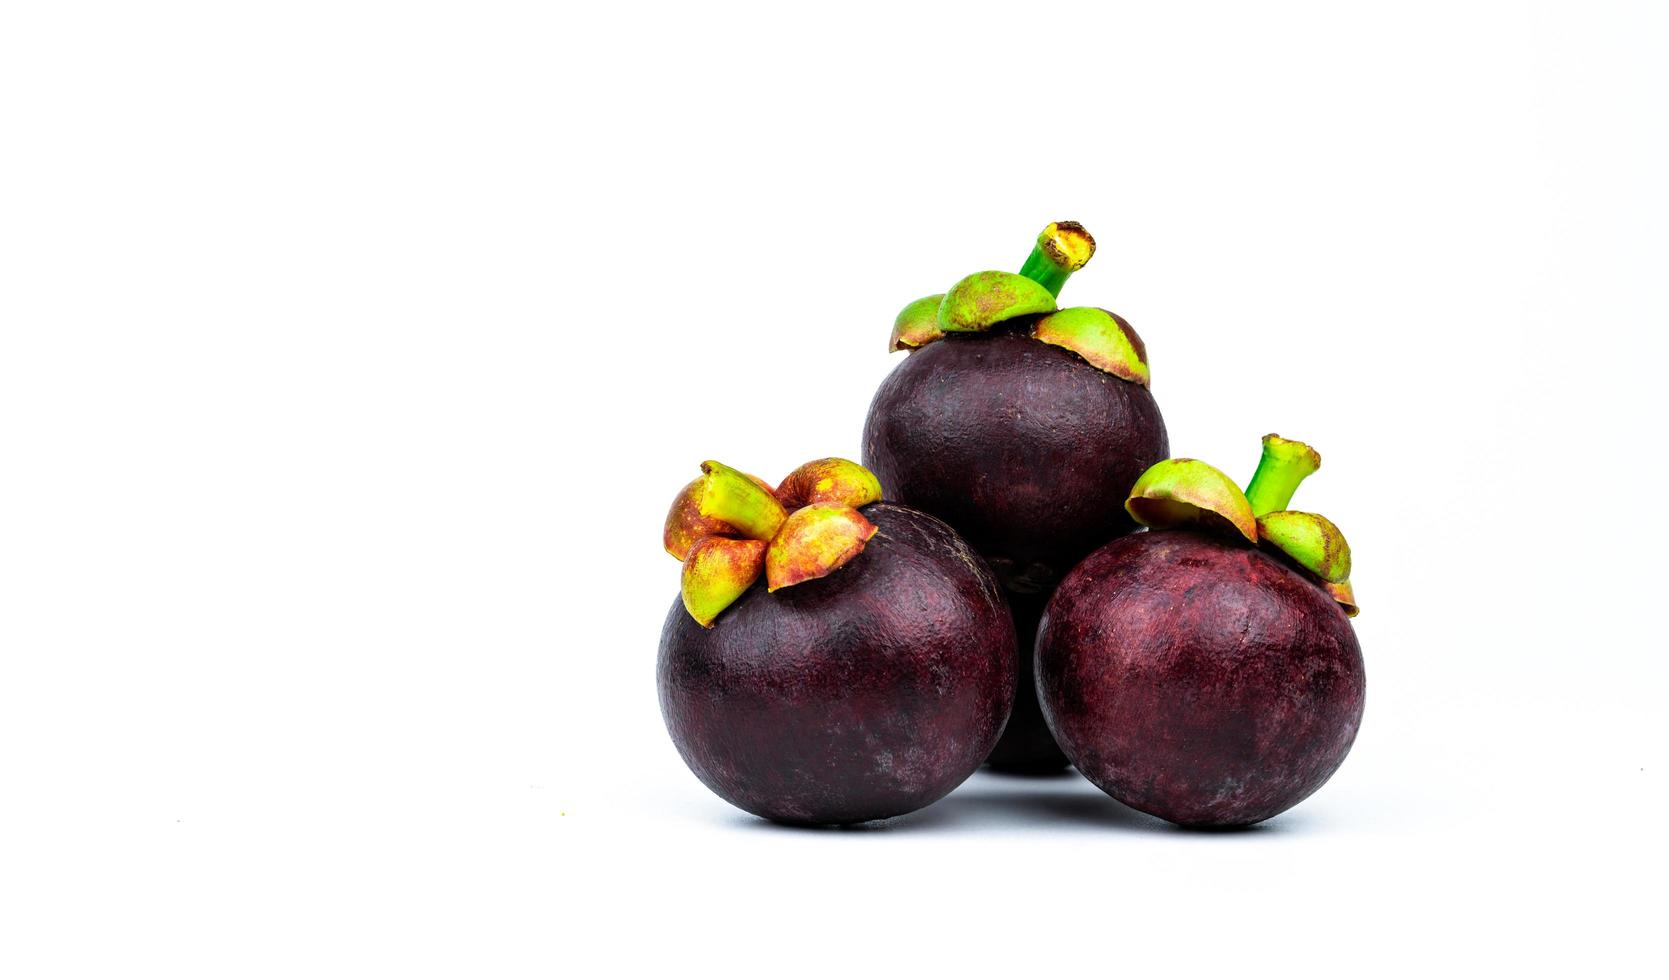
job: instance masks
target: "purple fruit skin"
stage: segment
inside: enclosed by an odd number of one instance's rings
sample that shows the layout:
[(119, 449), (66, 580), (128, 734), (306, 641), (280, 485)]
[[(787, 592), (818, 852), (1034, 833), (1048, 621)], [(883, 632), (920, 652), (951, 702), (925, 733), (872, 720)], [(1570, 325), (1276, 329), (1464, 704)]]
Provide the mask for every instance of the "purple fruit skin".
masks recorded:
[(1017, 684), (1014, 707), (1001, 737), (986, 762), (995, 770), (1010, 773), (1038, 775), (1064, 771), (1071, 764), (1049, 731), (1037, 699), (1033, 667), (1035, 642), (1039, 624), (1048, 596), (1040, 594), (1019, 594), (1005, 593), (1014, 619), (1017, 638)]
[(768, 593), (760, 582), (704, 630), (675, 602), (662, 632), (657, 677), (663, 715), (675, 745), (698, 778), (726, 801), (764, 818), (790, 824), (849, 824), (904, 814), (939, 800), (975, 771), (995, 743), (1013, 706), (1015, 677), (1015, 640), (1010, 616), (989, 569), (946, 524), (919, 511), (881, 502), (860, 509), (880, 529), (858, 557), (826, 577)]
[(913, 352), (883, 381), (871, 405), (864, 432), (863, 463), (876, 474), (889, 497), (950, 522), (989, 563), (1005, 586), (1020, 592), (1045, 592), (1092, 549), (1135, 528), (1122, 506), (1132, 484), (1147, 468), (1170, 455), (1163, 419), (1148, 389), (1098, 370), (1073, 353), (1026, 337), (1023, 323), (992, 333), (947, 337)]
[(1265, 552), (1191, 531), (1163, 531), (1135, 535), (1112, 542), (1086, 559), (1062, 583), (1046, 609), (1037, 645), (1038, 693), (1047, 720), (1066, 753), (1087, 778), (1124, 804), (1185, 826), (1227, 827), (1253, 824), (1283, 812), (1312, 794), (1338, 769), (1354, 741), (1363, 713), (1365, 674), (1359, 643), (1342, 609), (1310, 577)]

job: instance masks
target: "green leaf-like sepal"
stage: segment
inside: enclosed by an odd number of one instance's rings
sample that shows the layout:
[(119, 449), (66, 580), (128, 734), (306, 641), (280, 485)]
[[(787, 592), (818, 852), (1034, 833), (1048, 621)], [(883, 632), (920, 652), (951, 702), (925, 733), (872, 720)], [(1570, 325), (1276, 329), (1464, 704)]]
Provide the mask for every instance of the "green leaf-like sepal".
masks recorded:
[(1109, 311), (1091, 307), (1073, 307), (1059, 310), (1042, 318), (1033, 326), (1032, 335), (1037, 340), (1072, 351), (1100, 370), (1147, 388), (1151, 382), (1144, 344), (1127, 322)]
[(786, 511), (773, 495), (744, 473), (710, 459), (702, 464), (705, 477), (698, 511), (702, 517), (715, 519), (736, 528), (747, 537), (759, 540), (770, 540), (787, 516)]
[(1338, 527), (1322, 515), (1298, 511), (1278, 511), (1261, 516), (1257, 520), (1260, 541), (1287, 555), (1302, 567), (1326, 582), (1338, 584), (1348, 581), (1351, 570), (1351, 554), (1349, 546)]
[(935, 294), (912, 302), (901, 311), (895, 320), (889, 343), (889, 352), (895, 352), (902, 349), (916, 349), (943, 337), (938, 320), (938, 310), (946, 294)]
[(1243, 538), (1254, 544), (1258, 539), (1257, 523), (1250, 504), (1237, 485), (1223, 472), (1199, 460), (1187, 458), (1175, 458), (1155, 464), (1136, 481), (1126, 502), (1126, 510), (1139, 523), (1155, 529), (1197, 524)]
[(958, 282), (943, 298), (937, 312), (939, 329), (947, 333), (985, 331), (1000, 322), (1022, 316), (1053, 312), (1056, 308), (1055, 296), (1042, 285), (1022, 275), (997, 271), (975, 273)]

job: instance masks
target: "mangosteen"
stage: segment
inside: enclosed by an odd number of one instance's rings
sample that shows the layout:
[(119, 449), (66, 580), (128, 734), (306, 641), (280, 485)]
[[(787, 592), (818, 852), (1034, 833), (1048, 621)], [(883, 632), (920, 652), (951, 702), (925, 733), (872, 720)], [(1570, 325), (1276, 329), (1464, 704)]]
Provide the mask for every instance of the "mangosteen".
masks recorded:
[(684, 562), (682, 594), (666, 618), (659, 649), (658, 686), (663, 715), (676, 747), (697, 777), (727, 802), (769, 820), (793, 824), (848, 824), (905, 814), (942, 798), (976, 770), (998, 739), (1015, 698), (1015, 638), (1010, 616), (990, 569), (947, 524), (921, 511), (883, 501), (875, 475), (852, 461), (830, 457), (801, 466), (776, 488), (716, 462), (703, 463), (703, 475), (680, 492), (667, 519), (666, 549)]
[(1152, 394), (1145, 346), (1125, 318), (1096, 307), (1057, 308), (1056, 297), (1069, 276), (1088, 262), (1096, 246), (1084, 227), (1074, 222), (1056, 222), (1045, 228), (1019, 274), (990, 271), (967, 276), (945, 292), (908, 304), (895, 322), (890, 347), (910, 354), (882, 383), (870, 407), (864, 434), (864, 461), (898, 501), (946, 520), (987, 560), (1007, 589), (1027, 593), (1047, 592), (1075, 563), (1100, 544), (1136, 528), (1120, 505), (1138, 476), (1169, 454), (1165, 426)]
[(1229, 827), (1253, 824), (1285, 811), (1318, 790), (1341, 765), (1357, 734), (1363, 711), (1365, 680), (1362, 653), (1349, 620), (1357, 611), (1349, 581), (1351, 552), (1338, 528), (1321, 515), (1285, 510), (1300, 480), (1319, 467), (1320, 457), (1307, 444), (1266, 436), (1262, 460), (1244, 495), (1223, 472), (1195, 459), (1174, 459), (1153, 466), (1134, 486), (1125, 507), (1134, 520), (1156, 529), (1114, 540), (1085, 559), (1063, 580), (1046, 607), (1037, 642), (1037, 691), (1045, 718), (1067, 756), (1090, 781), (1124, 804), (1188, 827)]

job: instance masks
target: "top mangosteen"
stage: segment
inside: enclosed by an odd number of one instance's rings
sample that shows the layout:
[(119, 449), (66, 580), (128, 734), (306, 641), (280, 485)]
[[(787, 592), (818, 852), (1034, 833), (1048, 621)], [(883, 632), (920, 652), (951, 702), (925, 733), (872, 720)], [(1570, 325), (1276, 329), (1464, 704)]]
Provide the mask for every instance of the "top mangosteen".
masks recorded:
[(1319, 467), (1320, 457), (1307, 444), (1266, 436), (1261, 462), (1244, 495), (1224, 473), (1198, 460), (1176, 458), (1156, 465), (1138, 480), (1125, 506), (1133, 519), (1158, 530), (1117, 539), (1086, 558), (1061, 583), (1046, 608), (1037, 641), (1037, 693), (1050, 728), (1073, 763), (1097, 786), (1129, 806), (1190, 827), (1242, 826), (1270, 818), (1308, 797), (1336, 771), (1353, 743), (1362, 716), (1365, 680), (1361, 650), (1348, 619), (1357, 612), (1349, 581), (1351, 553), (1339, 529), (1321, 515), (1285, 510), (1299, 482)]
[(1019, 274), (991, 271), (969, 275), (944, 292), (908, 304), (896, 320), (890, 348), (911, 353), (883, 382), (872, 402), (864, 431), (864, 462), (902, 503), (925, 510), (953, 525), (985, 557), (1006, 587), (1019, 592), (1046, 592), (1084, 555), (1106, 541), (1136, 528), (1120, 506), (1138, 476), (1169, 453), (1164, 422), (1149, 390), (1150, 373), (1144, 344), (1123, 317), (1094, 307), (1057, 308), (1056, 297), (1069, 276), (1088, 262), (1096, 246), (1086, 230), (1075, 222), (1057, 222), (1045, 228)]
[[(869, 471), (848, 460), (828, 458), (803, 465), (776, 487), (713, 461), (678, 495), (666, 520), (666, 550), (684, 562), (681, 602), (674, 603), (662, 631), (658, 667), (660, 701), (669, 732), (687, 764), (710, 789), (738, 807), (775, 821), (800, 824), (845, 824), (900, 815), (936, 801), (968, 777), (991, 750), (1008, 716), (1014, 696), (1014, 631), (989, 569), (945, 523), (919, 511), (881, 501), (881, 485)], [(768, 588), (753, 587), (763, 571)]]
[(1056, 222), (1043, 229), (1019, 274), (989, 271), (967, 276), (946, 292), (909, 303), (895, 320), (890, 349), (911, 352), (877, 390), (864, 429), (864, 458), (896, 499), (948, 521), (986, 558), (1004, 586), (1017, 626), (1019, 680), (1015, 711), (989, 763), (996, 769), (1033, 774), (1057, 770), (1068, 764), (1045, 726), (1032, 694), (1032, 640), (1045, 598), (1061, 577), (1094, 548), (1137, 527), (1120, 506), (1138, 476), (1169, 453), (1164, 422), (1149, 389), (1150, 373), (1144, 344), (1124, 318), (1093, 306), (1057, 309), (1056, 298), (1067, 279), (1092, 257), (1096, 243), (1076, 222)]

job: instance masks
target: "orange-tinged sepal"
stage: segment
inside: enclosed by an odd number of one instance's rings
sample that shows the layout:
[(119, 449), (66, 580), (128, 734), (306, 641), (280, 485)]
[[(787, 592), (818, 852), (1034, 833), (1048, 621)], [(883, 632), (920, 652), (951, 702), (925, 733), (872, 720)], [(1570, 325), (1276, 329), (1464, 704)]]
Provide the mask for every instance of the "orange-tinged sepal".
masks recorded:
[(878, 528), (854, 508), (835, 504), (812, 504), (797, 510), (789, 516), (767, 549), (765, 561), (768, 590), (772, 591), (828, 575), (861, 553)]
[[(668, 513), (663, 529), (663, 546), (669, 554), (680, 561), (685, 560), (692, 545), (701, 538), (708, 536), (746, 537), (741, 530), (721, 520), (702, 516), (700, 509), (700, 502), (707, 478), (705, 474), (686, 485), (676, 497)], [(774, 488), (764, 481), (750, 474), (749, 478), (766, 492), (774, 494)]]
[(1237, 534), (1254, 543), (1258, 540), (1257, 523), (1250, 504), (1243, 493), (1226, 474), (1202, 461), (1188, 458), (1175, 458), (1155, 464), (1136, 481), (1126, 502), (1126, 510), (1137, 521), (1151, 528), (1166, 528), (1189, 524), (1199, 524), (1232, 534)]
[(810, 504), (838, 504), (854, 508), (880, 501), (883, 489), (874, 474), (859, 464), (843, 458), (831, 457), (807, 462), (783, 479), (777, 491), (777, 498), (788, 510), (793, 511)]
[(702, 476), (688, 483), (676, 497), (668, 513), (663, 530), (663, 545), (669, 554), (681, 561), (687, 558), (691, 548), (701, 538), (715, 535), (737, 537), (743, 536), (739, 530), (722, 521), (701, 516), (699, 504), (706, 477)]
[(1341, 606), (1347, 617), (1354, 618), (1359, 614), (1359, 610), (1352, 586), (1346, 581), (1341, 583), (1323, 583), (1323, 587), (1334, 600)]
[(712, 536), (699, 539), (691, 547), (684, 564), (681, 583), (681, 595), (686, 610), (701, 626), (710, 628), (720, 613), (742, 596), (758, 578), (763, 567), (767, 545), (765, 541)]

